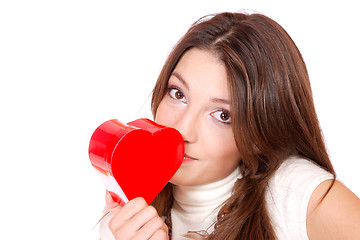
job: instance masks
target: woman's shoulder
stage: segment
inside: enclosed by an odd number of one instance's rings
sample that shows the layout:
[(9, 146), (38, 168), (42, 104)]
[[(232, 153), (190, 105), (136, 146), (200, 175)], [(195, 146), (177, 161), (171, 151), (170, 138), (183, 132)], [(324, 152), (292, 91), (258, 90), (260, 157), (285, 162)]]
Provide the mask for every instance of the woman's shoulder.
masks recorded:
[(307, 159), (296, 156), (291, 156), (283, 162), (270, 181), (269, 186), (273, 188), (279, 186), (284, 186), (287, 184), (294, 186), (294, 184), (300, 184), (304, 187), (304, 184), (318, 184), (324, 181), (329, 179), (333, 179), (334, 176), (329, 172), (322, 168), (318, 165), (312, 161)]
[(313, 193), (310, 200), (307, 212), (307, 232), (310, 239), (360, 239), (360, 199), (343, 184), (337, 181), (334, 182), (330, 181), (325, 181), (318, 186)]
[(271, 217), (274, 229), (279, 239), (307, 239), (306, 221), (307, 207), (312, 194), (318, 185), (327, 180), (335, 178), (332, 174), (322, 168), (312, 161), (299, 157), (294, 156), (285, 160), (270, 180), (268, 186), (266, 196), (266, 200), (270, 217)]
[[(319, 184), (327, 180), (334, 178), (333, 174), (325, 170), (315, 163), (307, 159), (295, 156), (293, 156), (285, 160), (269, 181), (268, 188), (268, 193), (275, 202), (276, 203), (295, 200), (298, 204), (300, 201), (305, 201), (306, 205), (312, 193), (316, 188)], [(296, 198), (292, 200), (292, 196), (296, 196)]]

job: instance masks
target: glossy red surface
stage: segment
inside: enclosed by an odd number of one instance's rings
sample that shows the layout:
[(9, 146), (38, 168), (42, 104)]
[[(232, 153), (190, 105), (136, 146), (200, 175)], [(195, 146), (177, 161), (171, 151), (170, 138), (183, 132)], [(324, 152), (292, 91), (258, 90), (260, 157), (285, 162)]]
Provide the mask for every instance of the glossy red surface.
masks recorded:
[[(98, 127), (92, 135), (89, 146), (89, 154), (90, 160), (95, 169), (100, 173), (105, 185), (112, 194), (114, 200), (118, 202), (125, 202), (137, 197), (143, 197), (149, 204), (152, 201), (176, 172), (182, 163), (184, 156), (184, 142), (180, 133), (174, 129), (159, 125), (148, 119), (139, 119), (127, 124), (124, 124), (117, 120), (109, 120)], [(123, 193), (127, 197), (121, 197)], [(119, 185), (114, 187), (114, 183)]]

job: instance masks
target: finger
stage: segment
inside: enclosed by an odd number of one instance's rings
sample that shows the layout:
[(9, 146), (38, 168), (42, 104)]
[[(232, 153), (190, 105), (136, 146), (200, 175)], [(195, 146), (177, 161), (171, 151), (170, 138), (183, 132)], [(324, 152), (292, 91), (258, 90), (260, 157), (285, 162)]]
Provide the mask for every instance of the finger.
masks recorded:
[[(167, 227), (163, 221), (159, 216), (155, 217), (154, 217), (147, 222), (146, 224), (141, 227), (137, 234), (135, 239), (149, 239), (153, 236), (159, 231), (165, 233), (164, 235), (168, 237), (168, 229)], [(158, 238), (161, 239), (163, 238)]]
[(129, 219), (137, 214), (145, 208), (149, 206), (145, 200), (144, 199), (144, 198), (139, 197), (130, 201), (123, 206), (122, 211), (123, 215), (127, 217), (127, 219)]
[(122, 207), (121, 206), (115, 207), (119, 209), (114, 211), (118, 211), (114, 214), (114, 217), (110, 220), (109, 225), (110, 230), (113, 232), (120, 230), (118, 229), (122, 227), (129, 225), (133, 231), (134, 227), (131, 227), (132, 220), (131, 222), (130, 219), (140, 212), (140, 211), (148, 206), (146, 202), (143, 198), (137, 198), (132, 200), (126, 204)]
[(106, 208), (114, 215), (115, 215), (121, 210), (122, 206), (113, 200), (112, 196), (111, 195), (107, 190), (105, 196), (105, 200)]
[(169, 239), (169, 235), (168, 232), (163, 230), (164, 229), (160, 229), (156, 231), (149, 239), (150, 240), (167, 240)]
[(107, 209), (109, 209), (109, 210), (117, 206), (118, 205), (120, 205), (114, 201), (110, 193), (106, 190), (105, 199), (105, 201)]
[(134, 231), (138, 231), (142, 229), (143, 227), (148, 225), (150, 223), (151, 226), (152, 220), (153, 219), (158, 217), (159, 218), (161, 222), (157, 224), (159, 228), (160, 226), (161, 228), (161, 224), (159, 224), (163, 221), (160, 219), (156, 210), (153, 206), (147, 206), (147, 207), (143, 209), (135, 215), (134, 216), (128, 223), (128, 228)]

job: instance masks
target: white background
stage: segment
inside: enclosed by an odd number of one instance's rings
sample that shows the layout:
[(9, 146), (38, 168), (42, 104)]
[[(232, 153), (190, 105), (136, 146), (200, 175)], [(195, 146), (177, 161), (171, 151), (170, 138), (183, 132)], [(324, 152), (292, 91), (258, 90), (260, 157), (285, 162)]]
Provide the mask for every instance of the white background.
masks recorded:
[(98, 239), (92, 228), (100, 217), (103, 206), (104, 187), (90, 164), (87, 153), (88, 142), (92, 133), (98, 125), (109, 119), (117, 118), (125, 122), (141, 117), (149, 117), (149, 97), (161, 67), (171, 48), (192, 22), (204, 15), (224, 11), (237, 11), (243, 9), (252, 9), (263, 13), (274, 19), (286, 29), (297, 44), (307, 64), (312, 83), (316, 106), (331, 157), (340, 178), (359, 196), (360, 192), (359, 177), (359, 102), (359, 63), (360, 50), (359, 25), (360, 21), (359, 4), (354, 1), (255, 1), (183, 1), (98, 1), (93, 0), (31, 1), (5, 0), (0, 2), (0, 171), (0, 239)]

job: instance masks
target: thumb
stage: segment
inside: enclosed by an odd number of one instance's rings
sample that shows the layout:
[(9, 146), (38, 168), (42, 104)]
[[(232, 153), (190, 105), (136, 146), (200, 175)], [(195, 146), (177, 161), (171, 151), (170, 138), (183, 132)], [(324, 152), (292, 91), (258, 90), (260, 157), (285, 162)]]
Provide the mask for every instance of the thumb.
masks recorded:
[(121, 205), (113, 200), (113, 197), (112, 197), (110, 192), (108, 191), (106, 191), (105, 197), (105, 201), (106, 207), (111, 213), (115, 214), (115, 212), (118, 212), (122, 207)]

